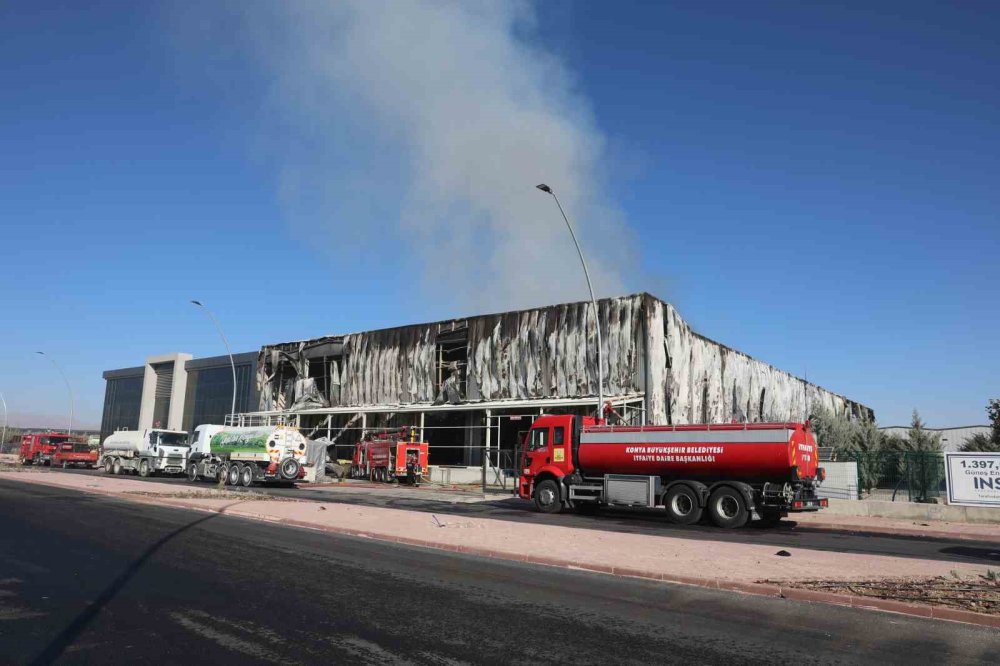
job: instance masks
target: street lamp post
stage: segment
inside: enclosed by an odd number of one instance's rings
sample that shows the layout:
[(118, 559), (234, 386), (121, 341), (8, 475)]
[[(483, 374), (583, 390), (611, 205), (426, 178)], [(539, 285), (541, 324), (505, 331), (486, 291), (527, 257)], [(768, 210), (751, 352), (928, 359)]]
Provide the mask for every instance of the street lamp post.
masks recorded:
[(0, 393), (0, 403), (2, 403), (4, 411), (4, 423), (2, 433), (3, 431), (2, 437), (0, 437), (0, 451), (2, 451), (2, 447), (6, 444), (6, 432), (8, 425), (8, 412), (6, 403), (4, 397), (2, 393)]
[(61, 366), (53, 358), (42, 351), (37, 351), (36, 353), (45, 357), (52, 363), (62, 377), (66, 385), (69, 395), (70, 405), (68, 434), (72, 435), (73, 420), (74, 412), (74, 398), (73, 391), (67, 376)]
[(603, 417), (604, 401), (603, 386), (602, 337), (599, 312), (589, 272), (583, 253), (572, 226), (561, 205), (554, 191), (547, 184), (540, 184), (535, 187), (543, 192), (551, 195), (557, 204), (558, 208), (564, 219), (578, 253), (583, 269), (589, 291), (594, 312), (597, 342), (598, 384), (599, 399), (598, 406), (598, 418)]
[(231, 416), (235, 418), (236, 411), (235, 409), (236, 405), (237, 387), (236, 370), (232, 352), (228, 341), (218, 321), (210, 309), (205, 306), (198, 300), (190, 300), (191, 303), (205, 310), (217, 329), (223, 341), (228, 353), (231, 365), (233, 382), (233, 386), (231, 412)]

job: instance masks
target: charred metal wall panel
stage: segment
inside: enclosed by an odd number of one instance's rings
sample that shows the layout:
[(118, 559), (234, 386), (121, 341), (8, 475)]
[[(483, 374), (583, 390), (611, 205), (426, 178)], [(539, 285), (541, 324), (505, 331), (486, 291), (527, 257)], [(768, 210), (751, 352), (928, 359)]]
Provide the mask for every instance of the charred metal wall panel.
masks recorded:
[[(452, 349), (464, 341), (463, 362), (450, 368), (462, 386), (461, 401), (593, 396), (597, 394), (597, 360), (592, 306), (584, 302), (265, 346), (257, 363), (262, 410), (328, 405), (335, 406), (393, 405), (441, 401), (443, 338)], [(856, 417), (871, 417), (869, 409), (695, 333), (672, 306), (645, 293), (599, 301), (604, 347), (605, 393), (611, 396), (645, 392), (649, 423), (680, 423), (803, 419), (809, 405), (821, 404)], [(319, 395), (311, 379), (303, 380), (304, 360), (330, 355), (326, 395)]]

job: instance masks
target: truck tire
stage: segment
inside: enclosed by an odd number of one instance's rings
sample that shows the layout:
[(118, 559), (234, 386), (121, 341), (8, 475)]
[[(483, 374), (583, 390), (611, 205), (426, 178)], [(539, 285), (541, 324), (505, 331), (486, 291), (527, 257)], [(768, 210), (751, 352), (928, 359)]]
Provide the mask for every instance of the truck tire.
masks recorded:
[(142, 459), (139, 464), (138, 471), (139, 476), (145, 478), (150, 477), (150, 467), (148, 459)]
[(253, 485), (254, 479), (254, 469), (250, 464), (246, 464), (240, 469), (239, 478), (240, 484), (244, 487), (249, 487)]
[(731, 529), (743, 527), (749, 519), (749, 513), (744, 495), (735, 489), (727, 486), (723, 486), (716, 489), (709, 498), (709, 514), (713, 522), (720, 528)]
[(676, 485), (667, 492), (664, 498), (664, 504), (669, 520), (674, 523), (682, 525), (691, 525), (700, 521), (703, 515), (703, 509), (699, 503), (699, 498), (692, 488), (686, 485)]
[(235, 486), (239, 484), (241, 473), (242, 472), (241, 465), (237, 464), (230, 466), (228, 472), (226, 481), (228, 485)]
[(287, 458), (279, 463), (279, 473), (282, 479), (289, 481), (294, 481), (298, 478), (301, 467), (298, 461), (293, 458)]
[(196, 463), (191, 463), (188, 465), (187, 474), (188, 480), (191, 482), (196, 482), (198, 479), (198, 467)]
[(546, 479), (536, 486), (534, 494), (534, 504), (537, 510), (543, 513), (554, 514), (559, 513), (563, 508), (558, 485), (555, 480), (550, 479)]
[(106, 474), (111, 475), (113, 472), (113, 460), (109, 457), (104, 460), (104, 469)]
[(216, 479), (217, 483), (224, 485), (227, 481), (228, 477), (228, 471), (229, 467), (228, 463), (223, 463), (218, 466), (216, 474)]
[(113, 462), (112, 467), (112, 474), (117, 475), (122, 475), (122, 464), (120, 458), (116, 457)]

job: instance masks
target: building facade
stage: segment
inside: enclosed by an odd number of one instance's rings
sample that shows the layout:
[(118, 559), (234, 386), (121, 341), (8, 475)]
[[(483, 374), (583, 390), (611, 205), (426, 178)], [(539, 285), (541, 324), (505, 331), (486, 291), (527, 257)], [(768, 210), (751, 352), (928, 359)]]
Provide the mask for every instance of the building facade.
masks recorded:
[[(147, 358), (143, 366), (106, 371), (102, 375), (107, 382), (100, 436), (102, 440), (117, 430), (132, 430), (156, 427), (189, 431), (203, 423), (223, 423), (232, 406), (233, 377), (229, 356), (194, 359), (190, 354), (175, 353)], [(255, 384), (257, 352), (233, 355), (237, 378), (237, 396), (236, 409), (238, 413), (255, 410), (259, 402)]]
[[(595, 319), (590, 302), (580, 302), (372, 331), (329, 336), (263, 346), (257, 361), (257, 387), (261, 398), (257, 418), (292, 420), (315, 438), (326, 438), (340, 454), (365, 431), (378, 428), (414, 427), (431, 444), (433, 463), (456, 465), (479, 465), (486, 450), (491, 465), (506, 466), (519, 434), (536, 415), (548, 411), (595, 413), (598, 380)], [(804, 420), (812, 406), (821, 405), (852, 418), (874, 419), (871, 409), (695, 333), (671, 305), (645, 293), (598, 301), (603, 344), (604, 393), (627, 423), (690, 423)]]
[[(456, 467), (450, 481), (479, 480), (479, 469), (463, 478), (460, 469), (490, 467), (491, 483), (512, 472), (519, 435), (542, 413), (596, 414), (598, 383), (595, 316), (589, 301), (263, 345), (259, 352), (236, 355), (238, 424), (292, 423), (313, 439), (327, 442), (331, 454), (344, 459), (364, 433), (381, 429), (415, 429), (431, 447), (431, 464), (438, 468)], [(696, 333), (670, 304), (644, 293), (598, 301), (605, 397), (626, 424), (673, 424), (805, 420), (816, 404), (854, 419), (875, 419), (869, 408)], [(224, 423), (230, 411), (233, 381), (228, 356), (194, 359), (185, 353), (148, 358), (143, 366), (108, 371), (101, 438), (118, 429), (160, 426), (189, 431), (203, 423)]]

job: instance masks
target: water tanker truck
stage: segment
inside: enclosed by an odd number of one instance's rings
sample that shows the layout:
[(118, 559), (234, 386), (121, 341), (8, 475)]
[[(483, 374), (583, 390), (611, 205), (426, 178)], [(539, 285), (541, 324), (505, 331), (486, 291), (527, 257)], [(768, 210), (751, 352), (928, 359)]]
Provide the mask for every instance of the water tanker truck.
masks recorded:
[(240, 485), (248, 487), (258, 483), (292, 483), (303, 477), (305, 472), (307, 440), (297, 429), (285, 426), (253, 427), (228, 427), (216, 425), (201, 425), (196, 428), (191, 443), (191, 450), (187, 470), (189, 480), (212, 479), (233, 486)]
[(791, 512), (814, 511), (827, 505), (827, 500), (816, 497), (815, 486), (825, 478), (825, 471), (817, 465), (817, 444), (807, 422), (660, 426), (621, 426), (599, 425), (595, 418), (570, 415), (553, 415), (536, 418), (522, 443), (519, 497), (532, 500), (537, 510), (553, 514), (567, 508), (589, 514), (604, 506), (663, 508), (671, 522), (688, 525), (707, 517), (720, 528), (739, 528), (753, 519), (772, 525)]
[(158, 473), (179, 474), (185, 470), (188, 452), (188, 433), (181, 431), (173, 431), (158, 429), (146, 429), (135, 431), (122, 431), (116, 432), (106, 438), (101, 448), (100, 458), (107, 473), (116, 475), (128, 472), (145, 477)]

